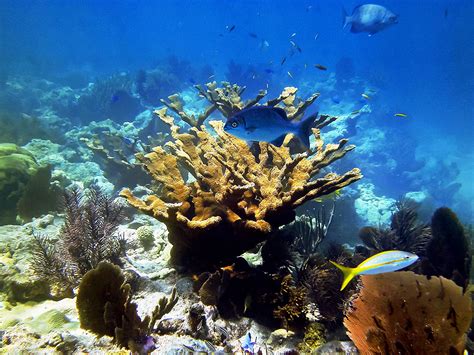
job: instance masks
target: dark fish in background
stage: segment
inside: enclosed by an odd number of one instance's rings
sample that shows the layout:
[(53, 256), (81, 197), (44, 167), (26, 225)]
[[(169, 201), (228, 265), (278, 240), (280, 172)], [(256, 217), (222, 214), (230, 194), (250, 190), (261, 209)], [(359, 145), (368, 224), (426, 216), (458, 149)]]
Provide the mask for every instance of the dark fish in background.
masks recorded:
[(355, 33), (366, 32), (372, 35), (394, 24), (398, 23), (398, 16), (383, 6), (374, 4), (366, 4), (355, 7), (351, 16), (348, 16), (343, 8), (343, 28), (351, 24), (350, 32)]
[(287, 133), (291, 133), (298, 137), (306, 147), (310, 147), (309, 137), (315, 120), (317, 118), (317, 114), (312, 115), (305, 118), (298, 122), (293, 122), (289, 120), (286, 113), (282, 108), (265, 106), (256, 106), (242, 110), (226, 121), (224, 128), (226, 132), (249, 142), (256, 141), (270, 142), (276, 145), (281, 145)]
[(275, 71), (269, 68), (268, 68), (264, 70), (265, 72), (265, 73), (269, 74), (273, 74), (274, 72)]
[(444, 18), (446, 19), (448, 16), (448, 9), (447, 7), (444, 11)]
[(281, 61), (281, 65), (283, 65), (285, 63), (287, 58), (285, 57), (283, 57)]
[(327, 69), (328, 68), (320, 64), (315, 64), (315, 66), (314, 64), (315, 68), (320, 69), (318, 70), (326, 71)]
[(295, 49), (300, 53), (302, 52), (301, 48), (293, 41), (290, 40), (290, 42), (294, 49)]
[(227, 26), (228, 30), (228, 32), (232, 32), (235, 28), (237, 26), (233, 25), (232, 26), (228, 27), (230, 26)]
[(258, 38), (257, 34), (250, 32), (248, 33), (250, 37), (254, 38)]
[(333, 103), (338, 104), (342, 101), (341, 100), (339, 96), (337, 95), (333, 95), (331, 99)]

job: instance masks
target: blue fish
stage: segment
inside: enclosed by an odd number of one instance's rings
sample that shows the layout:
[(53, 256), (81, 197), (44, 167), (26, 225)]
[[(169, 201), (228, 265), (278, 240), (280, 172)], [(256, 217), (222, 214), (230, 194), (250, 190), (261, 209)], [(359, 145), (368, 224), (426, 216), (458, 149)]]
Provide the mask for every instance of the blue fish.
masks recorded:
[(353, 278), (358, 275), (371, 275), (397, 271), (410, 265), (417, 261), (419, 257), (417, 255), (407, 252), (395, 250), (388, 251), (384, 251), (370, 257), (354, 268), (345, 267), (334, 262), (329, 261), (343, 272), (344, 278), (341, 288), (341, 292)]
[(244, 353), (248, 352), (252, 354), (254, 353), (254, 348), (256, 344), (256, 337), (254, 341), (252, 341), (250, 331), (245, 337), (243, 344), (241, 346), (243, 352), (244, 350)]
[(223, 129), (230, 134), (247, 141), (258, 141), (269, 142), (276, 145), (281, 145), (287, 133), (291, 133), (298, 137), (304, 145), (308, 148), (310, 147), (309, 137), (311, 132), (311, 128), (317, 117), (317, 113), (307, 117), (298, 122), (293, 122), (289, 120), (284, 110), (278, 107), (260, 106), (256, 106), (242, 110), (227, 120)]
[(365, 4), (355, 7), (350, 17), (343, 9), (343, 14), (344, 18), (343, 27), (344, 29), (347, 25), (351, 25), (350, 32), (355, 33), (366, 32), (372, 35), (394, 24), (398, 23), (398, 16), (383, 6), (374, 4)]

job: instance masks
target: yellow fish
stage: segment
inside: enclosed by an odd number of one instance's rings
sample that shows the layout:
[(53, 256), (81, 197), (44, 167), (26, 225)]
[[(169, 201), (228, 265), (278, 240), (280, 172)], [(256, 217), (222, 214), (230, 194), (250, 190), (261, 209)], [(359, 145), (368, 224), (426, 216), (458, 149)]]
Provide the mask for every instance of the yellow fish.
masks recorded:
[(402, 113), (395, 113), (394, 116), (397, 117), (406, 117), (409, 115)]
[(314, 199), (315, 202), (319, 202), (320, 203), (330, 200), (336, 200), (340, 197), (342, 193), (342, 189), (338, 189), (333, 192), (327, 195), (322, 196)]
[(362, 97), (368, 100), (370, 99), (370, 96), (364, 93), (360, 95), (362, 96)]
[(344, 279), (340, 290), (342, 291), (353, 278), (358, 275), (370, 275), (396, 271), (406, 267), (418, 260), (418, 256), (414, 254), (402, 251), (394, 250), (381, 252), (368, 258), (354, 268), (346, 267), (338, 264), (332, 261), (329, 262), (340, 269), (343, 273)]

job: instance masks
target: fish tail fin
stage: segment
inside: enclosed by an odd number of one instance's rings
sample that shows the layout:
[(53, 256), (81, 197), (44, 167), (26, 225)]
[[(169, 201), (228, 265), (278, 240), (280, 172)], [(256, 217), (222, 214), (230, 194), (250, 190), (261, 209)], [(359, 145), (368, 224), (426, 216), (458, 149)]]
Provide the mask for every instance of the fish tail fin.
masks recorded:
[(343, 27), (341, 28), (345, 29), (348, 24), (350, 23), (351, 17), (349, 16), (348, 15), (344, 7), (342, 7), (342, 11)]
[(297, 136), (305, 146), (309, 149), (310, 147), (310, 142), (309, 138), (311, 133), (311, 128), (313, 127), (314, 123), (318, 116), (318, 113), (314, 114), (302, 119), (298, 126)]
[(348, 284), (356, 275), (357, 274), (355, 270), (357, 270), (355, 268), (351, 268), (343, 266), (337, 263), (330, 260), (328, 261), (342, 271), (344, 279), (340, 289), (342, 291)]

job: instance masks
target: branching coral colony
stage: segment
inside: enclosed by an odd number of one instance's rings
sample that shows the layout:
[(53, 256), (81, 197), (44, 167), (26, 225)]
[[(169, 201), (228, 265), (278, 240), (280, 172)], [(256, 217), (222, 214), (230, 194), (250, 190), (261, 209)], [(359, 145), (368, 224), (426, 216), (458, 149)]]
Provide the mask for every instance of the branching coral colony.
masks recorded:
[[(257, 151), (251, 150), (245, 142), (225, 133), (222, 120), (209, 122), (216, 135), (210, 133), (203, 125), (191, 128), (189, 132), (181, 133), (172, 116), (168, 115), (166, 107), (155, 112), (171, 129), (173, 141), (158, 147), (141, 158), (146, 170), (160, 187), (160, 195), (150, 195), (143, 200), (136, 197), (127, 188), (120, 193), (131, 205), (166, 224), (169, 232), (169, 240), (173, 244), (172, 261), (182, 265), (191, 264), (203, 266), (210, 263), (229, 262), (232, 258), (253, 247), (267, 238), (275, 229), (294, 220), (295, 214), (294, 209), (307, 201), (333, 192), (362, 178), (359, 169), (355, 168), (341, 175), (332, 172), (321, 175), (322, 169), (342, 157), (355, 147), (347, 144), (347, 139), (342, 139), (336, 144), (324, 145), (319, 129), (334, 121), (335, 117), (321, 116), (317, 121), (313, 133), (316, 143), (314, 148), (308, 152), (292, 155), (288, 146), (289, 138), (279, 147), (263, 142), (258, 143)], [(225, 82), (224, 88), (217, 88), (215, 83), (210, 83), (206, 92), (201, 88), (200, 93), (214, 104), (226, 117), (242, 109), (256, 104), (264, 93), (244, 103), (240, 97), (242, 90)], [(306, 101), (296, 99), (296, 88), (285, 88), (282, 94), (276, 99), (268, 101), (266, 105), (274, 106), (282, 102), (291, 119), (299, 119), (319, 94), (313, 95)], [(186, 182), (180, 171), (183, 167), (195, 178)]]

